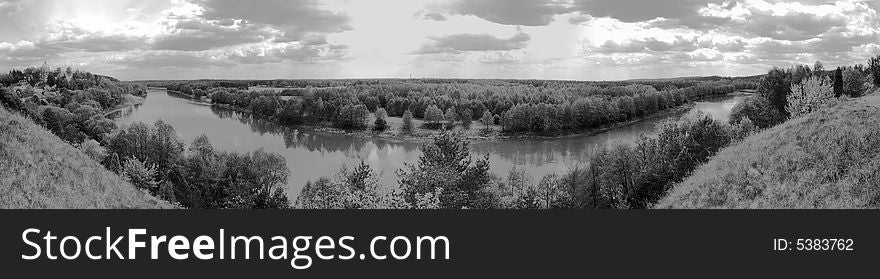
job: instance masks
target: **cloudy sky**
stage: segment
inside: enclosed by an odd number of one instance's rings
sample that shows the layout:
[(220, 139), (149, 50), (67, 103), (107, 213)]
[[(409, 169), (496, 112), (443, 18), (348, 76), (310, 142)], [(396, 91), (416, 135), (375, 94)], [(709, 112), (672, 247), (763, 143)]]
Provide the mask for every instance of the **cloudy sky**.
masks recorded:
[(253, 78), (349, 78), (398, 77), (515, 78), (603, 80), (702, 75), (751, 75), (765, 72), (769, 66), (822, 61), (827, 67), (864, 62), (869, 55), (880, 53), (880, 0), (798, 0), (467, 0), (276, 0), (254, 1), (226, 0), (57, 0), (0, 0), (0, 70), (47, 62), (52, 66), (69, 66), (128, 79)]

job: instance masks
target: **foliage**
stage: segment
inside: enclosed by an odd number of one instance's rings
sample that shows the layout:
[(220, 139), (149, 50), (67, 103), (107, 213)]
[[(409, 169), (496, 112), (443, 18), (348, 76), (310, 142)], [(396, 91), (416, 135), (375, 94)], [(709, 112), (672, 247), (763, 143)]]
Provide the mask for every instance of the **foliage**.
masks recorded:
[(425, 110), (425, 114), (424, 118), (426, 127), (432, 129), (439, 129), (442, 125), (441, 121), (443, 120), (443, 113), (438, 107), (434, 105), (429, 105)]
[(784, 70), (780, 68), (773, 67), (762, 80), (757, 90), (759, 96), (767, 99), (772, 106), (778, 111), (787, 117), (787, 111), (784, 109), (788, 106), (787, 101), (787, 97), (791, 91), (792, 76), (791, 71)]
[(834, 93), (830, 81), (827, 77), (821, 78), (813, 76), (809, 78), (800, 84), (791, 85), (791, 93), (787, 98), (786, 111), (792, 118), (802, 116), (828, 105), (834, 100)]
[(336, 126), (341, 128), (348, 129), (362, 129), (367, 127), (367, 121), (369, 117), (369, 111), (366, 106), (362, 104), (354, 105), (349, 104), (342, 107), (336, 119)]
[(375, 118), (380, 119), (378, 118), (385, 119), (389, 116), (384, 108), (377, 108), (375, 111)]
[(362, 161), (357, 167), (350, 169), (342, 167), (333, 180), (325, 177), (319, 179), (314, 182), (308, 181), (294, 205), (295, 208), (310, 209), (392, 209), (415, 208), (429, 208), (436, 207), (437, 203), (431, 201), (433, 196), (422, 195), (415, 206), (404, 200), (403, 193), (400, 189), (383, 187), (379, 182), (380, 174)]
[(405, 191), (407, 202), (414, 203), (418, 200), (419, 196), (435, 192), (439, 188), (442, 193), (439, 198), (442, 208), (483, 208), (490, 207), (492, 196), (485, 190), (490, 180), (488, 154), (483, 158), (474, 160), (470, 154), (469, 142), (460, 135), (445, 131), (433, 138), (432, 142), (424, 144), (421, 149), (422, 153), (416, 165), (407, 164), (403, 169), (398, 170), (401, 188)]
[(454, 126), (455, 122), (459, 119), (459, 115), (458, 114), (453, 107), (449, 107), (446, 111), (443, 117), (447, 128), (450, 129)]
[(874, 83), (872, 84), (876, 87), (880, 87), (880, 54), (870, 58), (868, 62), (868, 67), (867, 69), (871, 79), (872, 79)]
[(852, 67), (847, 67), (843, 73), (843, 91), (845, 95), (852, 97), (858, 97), (862, 96), (867, 89), (865, 86), (866, 81), (863, 73), (858, 68)]
[(771, 105), (767, 99), (760, 96), (750, 96), (739, 103), (732, 108), (729, 117), (729, 122), (732, 124), (740, 123), (741, 120), (748, 119), (756, 126), (762, 129), (774, 126), (785, 121), (785, 116), (783, 115)]
[(492, 115), (489, 111), (485, 111), (480, 119), (480, 122), (484, 125), (486, 130), (488, 130), (493, 123), (494, 121), (494, 119)]
[(373, 129), (377, 131), (383, 131), (387, 129), (388, 127), (386, 118), (388, 117), (387, 114), (386, 110), (383, 108), (377, 108), (375, 111), (375, 118), (376, 118), (374, 122)]
[(98, 162), (102, 162), (107, 156), (107, 152), (106, 148), (102, 147), (97, 141), (93, 140), (88, 140), (83, 142), (79, 145), (78, 149), (88, 156), (94, 160)]
[[(199, 136), (189, 148), (189, 154), (184, 154), (184, 145), (172, 127), (159, 120), (151, 127), (137, 121), (122, 129), (110, 139), (107, 146), (111, 155), (104, 162), (109, 169), (115, 169), (116, 158), (123, 160), (121, 172), (125, 171), (126, 163), (131, 159), (154, 164), (156, 169), (156, 185), (166, 185), (172, 193), (173, 200), (187, 208), (288, 208), (289, 204), (284, 188), (289, 172), (284, 159), (281, 155), (267, 153), (261, 149), (248, 154), (216, 152), (207, 137)], [(152, 193), (159, 195), (166, 189), (154, 188)]]
[(833, 76), (833, 88), (834, 96), (839, 98), (840, 97), (844, 94), (844, 86), (843, 75), (841, 67), (839, 67), (834, 71)]
[(473, 120), (473, 115), (472, 110), (468, 109), (466, 109), (459, 115), (459, 119), (461, 122), (462, 126), (468, 129), (471, 127)]
[(413, 118), (412, 113), (408, 110), (406, 110), (403, 114), (402, 121), (403, 123), (401, 128), (401, 132), (404, 134), (410, 134), (412, 133), (414, 128), (412, 118)]
[(531, 183), (513, 183), (521, 180), (508, 177), (508, 186), (517, 189), (513, 198), (508, 197), (512, 191), (502, 191), (496, 194), (503, 205), (519, 208), (540, 205), (541, 208), (571, 207), (580, 208), (646, 208), (664, 196), (673, 184), (685, 178), (691, 171), (714, 155), (719, 149), (752, 133), (754, 129), (748, 122), (732, 127), (719, 122), (706, 115), (693, 115), (684, 117), (678, 121), (667, 121), (658, 127), (659, 133), (656, 138), (643, 137), (636, 142), (635, 146), (618, 144), (608, 147), (601, 147), (585, 163), (586, 167), (575, 166), (562, 176), (547, 176), (542, 179), (537, 188), (531, 189)]
[(374, 122), (373, 129), (380, 132), (386, 130), (388, 126), (386, 120), (383, 118), (376, 118)]
[(123, 161), (122, 168), (120, 175), (137, 188), (146, 190), (154, 194), (158, 186), (156, 179), (157, 170), (156, 166), (141, 161), (133, 157), (128, 157)]

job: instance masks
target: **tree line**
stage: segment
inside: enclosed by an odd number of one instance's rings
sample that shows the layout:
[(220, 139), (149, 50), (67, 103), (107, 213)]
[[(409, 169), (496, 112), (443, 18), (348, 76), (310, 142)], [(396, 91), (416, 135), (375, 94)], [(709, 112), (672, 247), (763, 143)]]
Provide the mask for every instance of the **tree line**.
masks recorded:
[(754, 78), (728, 79), (720, 78), (716, 80), (678, 80), (643, 82), (514, 81), (496, 80), (455, 80), (445, 83), (433, 80), (367, 80), (361, 83), (353, 82), (348, 86), (304, 89), (293, 95), (265, 90), (248, 90), (237, 87), (224, 87), (217, 83), (202, 81), (187, 81), (166, 85), (169, 90), (179, 91), (194, 97), (208, 96), (214, 104), (245, 110), (292, 125), (303, 124), (330, 125), (346, 129), (365, 129), (376, 123), (367, 123), (370, 114), (382, 108), (388, 117), (402, 117), (409, 112), (412, 117), (424, 120), (426, 128), (437, 129), (459, 124), (468, 126), (475, 121), (485, 122), (485, 114), (489, 114), (493, 124), (502, 126), (504, 132), (549, 134), (595, 128), (648, 115), (705, 96), (730, 93), (743, 89), (755, 88), (758, 81)]

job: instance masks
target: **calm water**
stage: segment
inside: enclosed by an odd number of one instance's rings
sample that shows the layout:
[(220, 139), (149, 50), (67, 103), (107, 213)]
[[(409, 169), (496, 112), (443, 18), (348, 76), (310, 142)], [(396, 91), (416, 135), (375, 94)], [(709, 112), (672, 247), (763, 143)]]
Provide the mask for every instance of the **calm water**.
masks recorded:
[[(376, 169), (383, 171), (383, 184), (396, 184), (397, 178), (395, 171), (408, 162), (415, 163), (420, 154), (419, 143), (402, 142), (382, 139), (367, 139), (350, 136), (299, 131), (295, 128), (282, 126), (238, 112), (196, 103), (183, 98), (169, 95), (164, 90), (151, 90), (145, 103), (122, 111), (115, 115), (118, 124), (123, 125), (137, 121), (152, 123), (160, 119), (173, 126), (188, 146), (198, 135), (206, 134), (216, 149), (240, 152), (250, 152), (260, 148), (283, 155), (291, 172), (288, 181), (288, 195), (292, 198), (296, 197), (306, 182), (322, 176), (332, 176), (343, 164), (352, 165), (364, 161)], [(513, 167), (523, 168), (537, 180), (543, 175), (562, 172), (587, 157), (598, 146), (615, 142), (631, 143), (643, 133), (650, 136), (656, 134), (655, 123), (665, 119), (679, 117), (687, 112), (663, 113), (628, 126), (595, 135), (555, 139), (515, 139), (472, 142), (471, 147), (475, 155), (489, 154), (493, 173), (504, 175)], [(741, 94), (708, 99), (697, 103), (691, 112), (701, 111), (725, 122), (732, 107), (744, 98)]]

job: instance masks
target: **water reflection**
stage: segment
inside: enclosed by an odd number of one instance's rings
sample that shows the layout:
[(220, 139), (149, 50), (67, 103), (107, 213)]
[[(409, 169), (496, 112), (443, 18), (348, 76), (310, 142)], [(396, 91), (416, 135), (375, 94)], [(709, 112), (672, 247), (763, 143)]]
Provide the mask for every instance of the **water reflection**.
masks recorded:
[[(230, 151), (250, 152), (259, 148), (284, 155), (292, 174), (288, 181), (288, 194), (293, 197), (298, 193), (307, 180), (333, 175), (342, 164), (353, 164), (362, 160), (373, 167), (383, 171), (382, 182), (388, 184), (395, 184), (397, 179), (395, 172), (407, 162), (415, 162), (420, 154), (418, 143), (381, 139), (368, 139), (345, 135), (311, 132), (276, 124), (261, 117), (255, 117), (248, 113), (200, 104), (159, 91), (149, 91), (149, 96), (144, 104), (119, 111), (112, 115), (120, 125), (138, 121), (151, 123), (161, 118), (176, 129), (185, 142), (189, 143), (201, 134), (206, 134), (217, 149)], [(661, 120), (680, 116), (686, 112), (660, 114), (631, 125), (594, 135), (552, 139), (512, 139), (493, 141), (477, 141), (472, 144), (473, 154), (481, 156), (489, 153), (493, 172), (502, 175), (515, 166), (522, 168), (536, 178), (554, 172), (559, 173), (589, 157), (598, 147), (614, 142), (633, 143), (642, 133), (649, 136), (655, 133), (654, 125)], [(703, 111), (719, 119), (726, 120), (730, 107), (742, 100), (741, 96), (729, 96), (697, 103), (693, 110)]]

